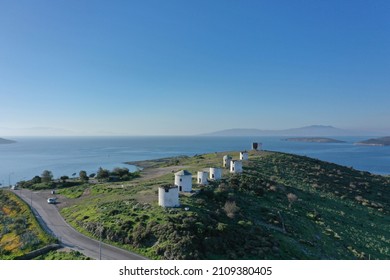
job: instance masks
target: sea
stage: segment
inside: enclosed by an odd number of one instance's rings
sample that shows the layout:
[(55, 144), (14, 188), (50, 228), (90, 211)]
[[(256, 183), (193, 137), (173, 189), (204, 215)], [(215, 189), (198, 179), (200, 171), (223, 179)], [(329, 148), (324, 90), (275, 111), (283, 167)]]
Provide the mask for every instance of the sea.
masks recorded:
[(253, 142), (263, 143), (263, 150), (284, 152), (311, 157), (330, 162), (377, 174), (390, 175), (390, 147), (367, 146), (355, 145), (358, 141), (365, 140), (372, 137), (335, 137), (336, 139), (345, 141), (345, 143), (313, 143), (284, 141), (283, 137), (198, 137), (185, 136), (175, 137), (170, 137), (23, 137), (15, 137), (16, 144), (0, 144), (0, 183), (3, 187), (12, 185), (23, 180), (28, 180), (37, 175), (41, 175), (44, 170), (50, 170), (56, 179), (64, 175), (71, 177), (77, 176), (82, 169), (89, 173), (96, 173), (99, 167), (111, 170), (116, 167), (127, 167), (131, 171), (137, 170), (136, 166), (124, 164), (125, 162), (145, 160), (185, 155), (190, 156), (203, 153), (250, 150)]

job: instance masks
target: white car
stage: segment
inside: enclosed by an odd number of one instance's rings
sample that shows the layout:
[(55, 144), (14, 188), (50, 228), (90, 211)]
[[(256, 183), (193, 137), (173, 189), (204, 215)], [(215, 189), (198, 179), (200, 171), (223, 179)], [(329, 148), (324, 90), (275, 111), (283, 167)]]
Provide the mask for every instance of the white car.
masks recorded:
[(48, 198), (47, 201), (49, 204), (56, 204), (57, 198)]

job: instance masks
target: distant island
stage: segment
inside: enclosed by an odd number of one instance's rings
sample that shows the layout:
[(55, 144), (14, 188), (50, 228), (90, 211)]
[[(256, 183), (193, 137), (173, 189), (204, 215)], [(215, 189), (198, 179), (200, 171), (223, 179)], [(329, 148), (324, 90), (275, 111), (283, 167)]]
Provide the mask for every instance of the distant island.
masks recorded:
[(294, 138), (291, 138), (281, 139), (285, 141), (296, 142), (302, 142), (319, 143), (345, 143), (345, 141), (338, 140), (336, 139), (320, 137), (298, 137)]
[(379, 146), (390, 146), (390, 136), (386, 136), (388, 137), (374, 138), (362, 141), (355, 143), (358, 145), (362, 145)]
[[(251, 136), (257, 136), (261, 137), (268, 136), (293, 137), (329, 137), (352, 136), (373, 135), (363, 131), (342, 129), (327, 125), (312, 125), (303, 127), (279, 130), (268, 130), (240, 128), (228, 129), (209, 133), (201, 134), (201, 136), (217, 136), (232, 137), (240, 136), (244, 137)], [(372, 134), (378, 136), (385, 136), (379, 133)]]
[(5, 138), (0, 138), (0, 144), (10, 144), (15, 143), (17, 142), (13, 140), (3, 139)]

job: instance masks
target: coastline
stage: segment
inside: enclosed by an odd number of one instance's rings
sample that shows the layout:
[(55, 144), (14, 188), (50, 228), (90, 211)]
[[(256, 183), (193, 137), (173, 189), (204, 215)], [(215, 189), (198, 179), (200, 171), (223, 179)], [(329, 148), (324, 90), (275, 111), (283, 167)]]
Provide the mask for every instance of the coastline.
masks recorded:
[(354, 145), (359, 146), (371, 146), (380, 147), (384, 147), (388, 145), (380, 144), (379, 143), (377, 144), (371, 143), (373, 144), (367, 143), (354, 143)]
[[(357, 216), (361, 214), (362, 207), (372, 207), (383, 208), (383, 200), (388, 191), (384, 189), (376, 189), (379, 182), (387, 182), (388, 178), (383, 177), (307, 157), (279, 152), (263, 151), (259, 152), (249, 151), (249, 160), (244, 163), (245, 171), (242, 176), (232, 175), (228, 169), (222, 169), (223, 176), (228, 187), (223, 188), (211, 183), (211, 188), (194, 185), (195, 190), (204, 190), (195, 196), (184, 194), (180, 195), (181, 209), (165, 210), (157, 205), (157, 191), (160, 186), (174, 183), (174, 173), (184, 169), (192, 174), (192, 182), (198, 172), (214, 166), (222, 166), (223, 154), (230, 154), (234, 159), (240, 155), (238, 150), (200, 154), (189, 157), (167, 157), (156, 159), (126, 162), (144, 168), (137, 179), (124, 183), (120, 182), (98, 186), (99, 190), (96, 194), (81, 189), (79, 203), (75, 208), (69, 208), (62, 211), (66, 219), (75, 227), (83, 230), (97, 220), (114, 219), (125, 219), (127, 223), (122, 223), (134, 236), (138, 234), (137, 229), (142, 228), (157, 240), (171, 234), (171, 222), (180, 224), (181, 234), (186, 236), (190, 233), (191, 239), (186, 247), (201, 254), (191, 257), (208, 259), (210, 251), (198, 251), (205, 246), (198, 247), (204, 240), (197, 235), (202, 228), (212, 228), (218, 230), (208, 233), (202, 232), (209, 238), (225, 238), (229, 236), (221, 233), (226, 227), (242, 236), (246, 230), (261, 227), (283, 236), (285, 231), (267, 218), (260, 220), (252, 215), (262, 209), (267, 213), (276, 207), (283, 207), (283, 218), (291, 221), (290, 226), (295, 225), (296, 211), (301, 211), (300, 216), (308, 224), (302, 227), (313, 226), (313, 218), (323, 219), (333, 221), (334, 203), (339, 203), (340, 209), (350, 214), (356, 213), (345, 207), (345, 198), (354, 201), (358, 194), (364, 196), (365, 200), (356, 201)], [(162, 242), (157, 252), (147, 238), (136, 241), (128, 239), (125, 244), (144, 244), (142, 253), (152, 259), (173, 259), (178, 257), (189, 256), (186, 250), (175, 250), (178, 241)], [(312, 201), (313, 195), (318, 189), (319, 193), (327, 192), (331, 194), (328, 198), (332, 209), (329, 217), (321, 210), (321, 217), (307, 211), (306, 205)], [(231, 217), (226, 218), (223, 211), (215, 212), (216, 209), (223, 209), (228, 192), (234, 193), (235, 200), (239, 206), (241, 223)], [(113, 242), (123, 243), (119, 230), (107, 225), (106, 238)], [(303, 201), (304, 207), (294, 206), (293, 212), (287, 202), (286, 195), (292, 191)], [(346, 222), (341, 222), (339, 228), (331, 228), (345, 240), (349, 235), (341, 230)], [(374, 200), (372, 205), (371, 185), (376, 192), (380, 191), (379, 201)], [(103, 206), (100, 202), (103, 192), (110, 198)], [(178, 220), (165, 220), (167, 210), (171, 217), (177, 215)], [(316, 195), (317, 203), (325, 203), (322, 197)], [(257, 238), (258, 234), (252, 231), (249, 239)], [(366, 182), (370, 186), (365, 196)], [(312, 187), (311, 191), (307, 191), (307, 183)], [(159, 254), (162, 250), (169, 253), (163, 255)], [(294, 217), (288, 218), (289, 213), (294, 213)], [(106, 213), (99, 211), (104, 206)], [(323, 225), (315, 223), (321, 230)], [(155, 226), (145, 227), (148, 223)], [(282, 181), (284, 187), (278, 187)], [(95, 231), (91, 227), (90, 235)], [(224, 239), (223, 245), (230, 239)], [(289, 254), (280, 257), (289, 258)], [(291, 243), (285, 242), (286, 247)], [(347, 214), (344, 219), (349, 219)], [(185, 206), (188, 210), (183, 210)]]
[(17, 181), (28, 180), (37, 175), (41, 175), (44, 170), (52, 171), (55, 179), (65, 175), (71, 177), (74, 173), (78, 174), (81, 170), (85, 170), (88, 174), (96, 172), (99, 167), (110, 170), (116, 167), (126, 167), (131, 170), (132, 164), (141, 167), (140, 161), (186, 156), (222, 151), (250, 149), (250, 144), (254, 141), (262, 142), (266, 150), (275, 151), (307, 156), (346, 166), (352, 166), (356, 169), (382, 175), (390, 175), (390, 149), (384, 147), (379, 149), (375, 146), (365, 145), (357, 145), (356, 143), (369, 137), (341, 137), (348, 143), (342, 144), (314, 143), (300, 143), (285, 141), (281, 141), (280, 137), (263, 137), (259, 138), (249, 137), (163, 137), (131, 137), (111, 138), (103, 137), (101, 138), (17, 138), (18, 143), (14, 145), (0, 145), (0, 151), (2, 158), (0, 165), (0, 184), (7, 187), (10, 181), (13, 186)]
[(366, 140), (357, 142), (357, 144), (361, 145), (378, 146), (390, 146), (390, 137), (388, 136), (386, 137), (377, 138), (373, 138)]
[(328, 144), (337, 143), (348, 143), (345, 141), (343, 141), (331, 138), (323, 137), (295, 137), (291, 138), (287, 138), (281, 139), (282, 141), (293, 142), (313, 143), (318, 143), (325, 144), (330, 143)]
[(5, 145), (18, 143), (16, 142), (18, 141), (6, 139), (2, 138), (0, 138), (0, 145)]

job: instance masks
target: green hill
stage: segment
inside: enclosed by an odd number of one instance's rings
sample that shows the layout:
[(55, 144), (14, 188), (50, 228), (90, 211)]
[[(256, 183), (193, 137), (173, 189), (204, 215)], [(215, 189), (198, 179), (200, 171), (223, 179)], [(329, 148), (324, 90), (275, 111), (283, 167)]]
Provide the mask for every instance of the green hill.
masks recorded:
[[(224, 169), (224, 179), (206, 186), (194, 185), (195, 193), (180, 195), (181, 208), (165, 209), (157, 205), (157, 189), (161, 184), (173, 183), (173, 173), (184, 168), (195, 174), (199, 170), (212, 166), (221, 166), (224, 153), (220, 153), (146, 161), (136, 163), (142, 168), (141, 177), (125, 183), (104, 183), (85, 185), (59, 191), (63, 197), (62, 212), (67, 221), (79, 230), (90, 236), (100, 236), (99, 225), (103, 226), (102, 235), (106, 241), (157, 259), (383, 259), (390, 259), (390, 217), (389, 212), (390, 178), (376, 175), (305, 157), (273, 152), (250, 152), (249, 161), (244, 162), (244, 173), (240, 175), (231, 175)], [(229, 152), (234, 158), (238, 158), (238, 152)]]

